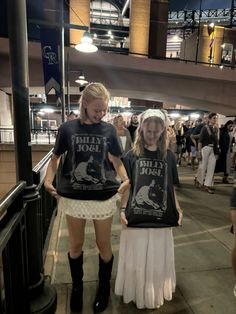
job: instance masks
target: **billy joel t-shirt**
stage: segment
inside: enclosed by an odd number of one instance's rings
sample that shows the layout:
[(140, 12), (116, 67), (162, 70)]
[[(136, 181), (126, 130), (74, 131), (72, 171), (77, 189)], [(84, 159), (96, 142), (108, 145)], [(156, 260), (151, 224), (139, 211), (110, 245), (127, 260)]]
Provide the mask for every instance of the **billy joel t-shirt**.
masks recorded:
[(152, 228), (176, 226), (178, 225), (179, 214), (176, 208), (173, 185), (175, 184), (179, 184), (178, 176), (174, 154), (168, 150), (165, 160), (161, 160), (160, 155), (158, 151), (145, 151), (143, 156), (135, 156), (131, 150), (124, 158), (124, 164), (131, 182), (131, 189), (129, 199), (125, 213), (128, 221), (128, 227), (148, 227)]
[(116, 131), (113, 125), (102, 121), (96, 124), (81, 124), (80, 119), (70, 121), (66, 122), (60, 126), (53, 153), (57, 155), (64, 155), (61, 171), (58, 174), (57, 191), (59, 195), (70, 198), (75, 199), (95, 200), (108, 199), (117, 193), (119, 187), (119, 183), (116, 179), (114, 168), (108, 158), (108, 152), (115, 156), (120, 156), (122, 152), (117, 138)]

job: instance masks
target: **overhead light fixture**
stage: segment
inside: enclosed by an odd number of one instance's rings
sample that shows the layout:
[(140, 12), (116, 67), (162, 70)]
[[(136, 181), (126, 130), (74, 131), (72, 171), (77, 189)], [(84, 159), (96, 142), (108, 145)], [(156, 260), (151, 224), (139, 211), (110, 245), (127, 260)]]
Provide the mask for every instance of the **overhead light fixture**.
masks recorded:
[(87, 31), (85, 31), (81, 39), (81, 42), (75, 46), (75, 49), (81, 52), (88, 53), (92, 53), (97, 51), (98, 49), (93, 43), (93, 39), (91, 37), (90, 33)]
[(48, 113), (53, 113), (55, 110), (51, 108), (43, 108), (39, 111), (41, 112)]
[(85, 78), (84, 74), (82, 74), (78, 77), (79, 78), (74, 81), (82, 86), (87, 84), (88, 82)]
[(191, 113), (190, 116), (192, 119), (198, 119), (200, 116), (200, 114), (196, 113)]
[(172, 112), (174, 113), (170, 113), (170, 117), (172, 118), (176, 118), (180, 116), (180, 114), (176, 112)]

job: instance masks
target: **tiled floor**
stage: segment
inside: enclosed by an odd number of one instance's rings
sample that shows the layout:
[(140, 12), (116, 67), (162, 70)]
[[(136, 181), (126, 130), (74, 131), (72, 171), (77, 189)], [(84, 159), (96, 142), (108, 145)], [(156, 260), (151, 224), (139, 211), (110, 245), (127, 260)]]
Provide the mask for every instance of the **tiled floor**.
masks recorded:
[[(174, 229), (177, 282), (177, 288), (172, 301), (166, 302), (159, 310), (137, 310), (133, 304), (123, 304), (121, 299), (112, 292), (109, 307), (104, 313), (120, 314), (147, 313), (186, 314), (190, 313), (199, 314), (236, 314), (236, 301), (232, 292), (234, 280), (230, 262), (230, 252), (233, 242), (233, 236), (229, 232), (230, 225), (229, 208), (229, 195), (233, 185), (224, 185), (220, 183), (220, 178), (216, 177), (216, 193), (212, 195), (197, 189), (193, 185), (193, 171), (189, 168), (179, 168), (181, 187), (178, 192), (178, 197), (184, 212), (183, 226)], [(51, 275), (52, 283), (56, 286), (58, 294), (58, 304), (56, 314), (69, 314), (68, 301), (71, 285), (71, 281), (67, 259), (67, 251), (68, 237), (64, 219), (59, 213), (57, 217), (45, 267), (45, 273)], [(93, 313), (92, 308), (93, 299), (96, 291), (98, 264), (97, 252), (92, 222), (88, 222), (86, 228), (86, 239), (84, 249), (84, 306), (83, 313), (89, 314)], [(118, 214), (114, 218), (112, 234), (112, 242), (115, 259), (112, 277), (112, 287), (114, 287), (114, 281), (116, 273), (117, 258), (119, 246), (119, 235), (121, 227), (118, 220)]]

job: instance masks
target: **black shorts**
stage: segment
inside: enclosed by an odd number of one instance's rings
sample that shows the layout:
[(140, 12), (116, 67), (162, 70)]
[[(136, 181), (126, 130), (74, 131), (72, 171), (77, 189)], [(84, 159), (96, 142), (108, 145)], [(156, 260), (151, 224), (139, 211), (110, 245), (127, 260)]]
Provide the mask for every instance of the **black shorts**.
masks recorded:
[(236, 210), (236, 188), (234, 187), (231, 193), (230, 202), (230, 208)]

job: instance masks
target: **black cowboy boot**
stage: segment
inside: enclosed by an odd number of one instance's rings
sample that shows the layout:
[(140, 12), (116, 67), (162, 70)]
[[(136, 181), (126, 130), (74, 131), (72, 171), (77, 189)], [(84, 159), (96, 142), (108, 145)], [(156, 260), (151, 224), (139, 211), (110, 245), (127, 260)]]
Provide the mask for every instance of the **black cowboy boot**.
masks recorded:
[(82, 281), (83, 275), (83, 251), (79, 257), (74, 259), (70, 257), (69, 253), (68, 252), (68, 256), (70, 268), (72, 280), (72, 289), (70, 301), (70, 308), (72, 312), (80, 312), (82, 311), (83, 303), (83, 279)]
[(98, 313), (102, 312), (107, 308), (110, 294), (110, 282), (112, 269), (113, 261), (114, 258), (112, 254), (112, 256), (111, 260), (107, 263), (104, 262), (99, 255), (99, 272), (98, 274), (99, 278), (99, 282), (97, 291), (95, 299), (93, 306), (94, 313)]

